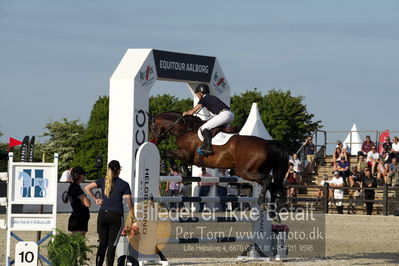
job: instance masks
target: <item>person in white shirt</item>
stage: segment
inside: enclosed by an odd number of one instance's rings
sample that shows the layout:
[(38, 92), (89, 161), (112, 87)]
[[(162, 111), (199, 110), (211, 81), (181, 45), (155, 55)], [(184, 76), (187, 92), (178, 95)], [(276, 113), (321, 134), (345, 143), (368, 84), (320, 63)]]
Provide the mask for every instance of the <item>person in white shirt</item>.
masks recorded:
[(368, 152), (367, 157), (367, 162), (371, 169), (372, 174), (374, 174), (376, 171), (376, 166), (378, 162), (379, 157), (380, 159), (380, 155), (376, 150), (376, 146), (373, 145), (372, 148), (372, 150)]
[(289, 161), (290, 164), (291, 162), (294, 166), (293, 165), (293, 170), (299, 174), (300, 175), (301, 175), (302, 169), (302, 163), (298, 158), (297, 154), (295, 152), (292, 156), (292, 157)]
[[(344, 190), (339, 188), (344, 187), (344, 184), (342, 176), (341, 177), (338, 171), (335, 171), (333, 177), (329, 183), (330, 185), (334, 190), (334, 199), (341, 200), (342, 200), (344, 196)], [(343, 206), (342, 201), (336, 201), (335, 203), (337, 208), (337, 212), (340, 214), (343, 214)]]
[(72, 183), (72, 179), (71, 172), (72, 168), (65, 170), (62, 174), (59, 181), (60, 182)]
[(394, 136), (393, 139), (392, 148), (391, 153), (393, 158), (394, 157), (398, 158), (399, 156), (399, 140), (397, 136)]

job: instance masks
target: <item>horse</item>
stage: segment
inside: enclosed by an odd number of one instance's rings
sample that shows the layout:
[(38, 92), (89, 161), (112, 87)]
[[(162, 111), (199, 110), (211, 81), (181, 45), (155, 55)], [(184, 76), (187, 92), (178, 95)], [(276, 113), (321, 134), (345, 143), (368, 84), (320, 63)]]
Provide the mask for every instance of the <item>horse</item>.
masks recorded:
[[(214, 154), (202, 157), (197, 151), (202, 143), (197, 134), (200, 126), (206, 122), (195, 116), (188, 115), (184, 116), (178, 112), (164, 112), (154, 116), (150, 115), (150, 138), (152, 142), (157, 144), (169, 134), (175, 136), (178, 149), (166, 153), (167, 157), (180, 160), (189, 164), (193, 164), (199, 167), (203, 167), (225, 169), (234, 169), (236, 175), (242, 178), (259, 184), (263, 187), (258, 200), (258, 204), (266, 209), (266, 192), (270, 192), (272, 204), (276, 200), (277, 196), (285, 197), (283, 182), (286, 173), (288, 169), (288, 151), (285, 145), (278, 141), (272, 140), (266, 140), (255, 136), (233, 135), (225, 145), (217, 146), (213, 146)], [(273, 177), (269, 176), (272, 170)]]

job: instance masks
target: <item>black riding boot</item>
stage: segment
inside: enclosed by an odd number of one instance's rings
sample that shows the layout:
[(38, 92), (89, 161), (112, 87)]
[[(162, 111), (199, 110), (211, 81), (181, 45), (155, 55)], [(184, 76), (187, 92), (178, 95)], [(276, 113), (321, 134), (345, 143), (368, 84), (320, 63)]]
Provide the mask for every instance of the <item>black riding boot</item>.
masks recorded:
[(204, 154), (205, 155), (209, 155), (213, 154), (212, 144), (211, 140), (212, 141), (211, 131), (207, 129), (203, 129), (205, 130), (202, 130), (202, 134), (204, 138), (201, 149)]

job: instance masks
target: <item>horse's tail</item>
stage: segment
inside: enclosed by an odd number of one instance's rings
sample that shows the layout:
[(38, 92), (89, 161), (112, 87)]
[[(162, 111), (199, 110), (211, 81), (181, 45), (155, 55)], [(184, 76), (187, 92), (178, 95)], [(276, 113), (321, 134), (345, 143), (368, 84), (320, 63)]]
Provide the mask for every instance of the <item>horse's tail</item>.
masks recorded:
[[(273, 173), (275, 189), (280, 193), (283, 189), (283, 181), (288, 170), (289, 162), (289, 153), (287, 148), (284, 144), (279, 141), (274, 140), (270, 140), (267, 145), (268, 149), (268, 153), (269, 163), (271, 165)], [(279, 195), (282, 196), (284, 195)]]

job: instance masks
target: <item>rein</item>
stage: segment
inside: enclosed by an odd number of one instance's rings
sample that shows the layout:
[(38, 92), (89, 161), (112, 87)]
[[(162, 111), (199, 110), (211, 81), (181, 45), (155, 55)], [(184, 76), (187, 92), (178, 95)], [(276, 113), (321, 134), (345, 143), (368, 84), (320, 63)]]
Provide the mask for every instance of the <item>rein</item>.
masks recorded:
[[(182, 116), (179, 118), (168, 127), (159, 137), (157, 141), (158, 143), (165, 138), (168, 133), (182, 120), (184, 116)], [(184, 133), (187, 132), (186, 130)]]

